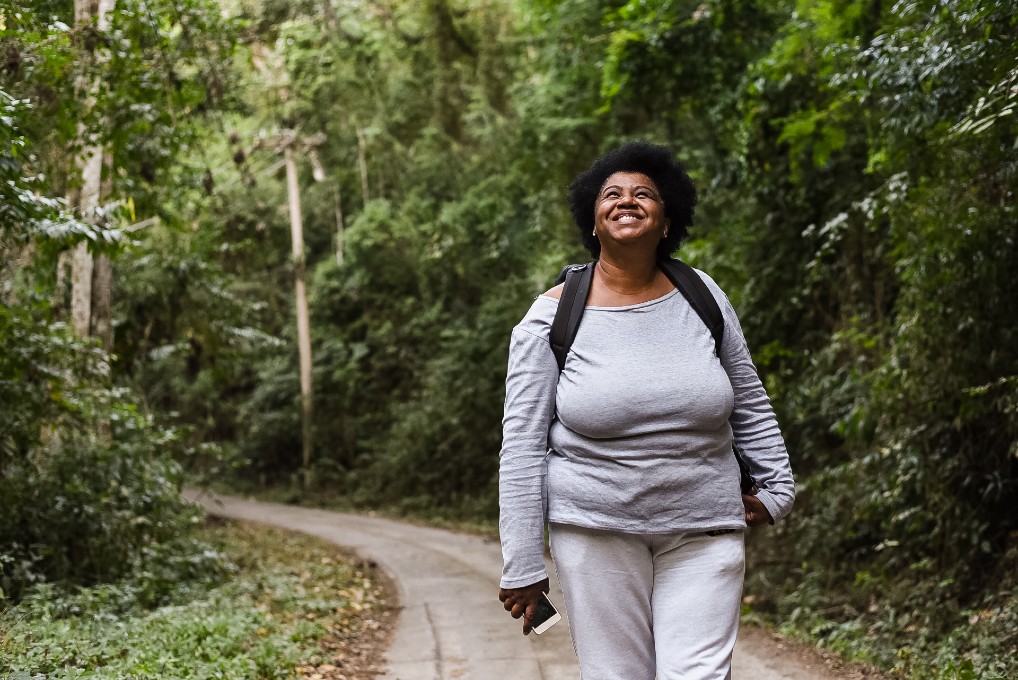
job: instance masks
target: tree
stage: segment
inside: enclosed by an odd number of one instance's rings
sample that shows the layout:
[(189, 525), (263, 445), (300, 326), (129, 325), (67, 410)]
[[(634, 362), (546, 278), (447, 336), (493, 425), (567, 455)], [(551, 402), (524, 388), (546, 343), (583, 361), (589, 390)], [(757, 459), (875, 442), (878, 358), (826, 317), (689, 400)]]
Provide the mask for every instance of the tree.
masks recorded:
[[(70, 312), (73, 330), (80, 336), (101, 335), (108, 349), (112, 343), (110, 319), (110, 288), (111, 264), (107, 255), (94, 260), (84, 240), (75, 247), (71, 260), (72, 279)], [(94, 224), (99, 218), (104, 150), (101, 145), (89, 139), (91, 132), (84, 123), (79, 122), (79, 143), (82, 151), (71, 174), (80, 173), (80, 180), (69, 202), (82, 216), (86, 222)], [(100, 35), (107, 33), (110, 27), (109, 16), (116, 0), (75, 0), (74, 7), (75, 30), (79, 36)], [(89, 116), (103, 83), (98, 77), (100, 55), (94, 46), (85, 45), (81, 53), (83, 69), (78, 78), (76, 97), (80, 100), (84, 115)]]
[[(124, 231), (84, 219), (94, 217), (102, 195), (124, 197), (112, 206), (115, 222), (137, 209), (151, 209), (175, 188), (145, 191), (143, 175), (155, 170), (180, 171), (188, 133), (186, 124), (169, 131), (167, 123), (183, 113), (176, 106), (194, 96), (194, 90), (173, 94), (159, 78), (198, 55), (205, 61), (228, 51), (227, 33), (203, 33), (201, 3), (173, 3), (175, 11), (156, 18), (155, 8), (125, 0), (117, 5), (78, 6), (78, 24), (71, 3), (37, 3), (12, 10), (0, 6), (0, 45), (6, 58), (0, 77), (3, 111), (0, 134), (11, 145), (0, 153), (3, 187), (0, 191), (0, 248), (4, 253), (0, 314), (0, 495), (0, 598), (18, 597), (39, 582), (89, 584), (122, 577), (128, 572), (164, 574), (171, 579), (210, 562), (186, 536), (194, 515), (180, 499), (181, 468), (174, 458), (188, 453), (181, 431), (165, 428), (145, 412), (132, 390), (111, 384), (109, 342), (98, 348), (93, 340), (72, 336), (50, 307), (58, 252), (87, 244), (84, 254), (113, 255), (124, 247)], [(80, 332), (96, 333), (108, 316), (96, 301), (95, 273), (87, 273), (90, 257), (81, 257), (75, 266), (73, 323)], [(158, 160), (142, 173), (140, 146), (158, 146)], [(146, 596), (158, 603), (166, 586), (150, 578)], [(201, 78), (178, 81), (193, 88)], [(85, 20), (86, 9), (97, 20), (92, 25)], [(142, 136), (137, 128), (152, 124)], [(206, 50), (220, 40), (220, 49)], [(148, 105), (157, 99), (162, 109)]]

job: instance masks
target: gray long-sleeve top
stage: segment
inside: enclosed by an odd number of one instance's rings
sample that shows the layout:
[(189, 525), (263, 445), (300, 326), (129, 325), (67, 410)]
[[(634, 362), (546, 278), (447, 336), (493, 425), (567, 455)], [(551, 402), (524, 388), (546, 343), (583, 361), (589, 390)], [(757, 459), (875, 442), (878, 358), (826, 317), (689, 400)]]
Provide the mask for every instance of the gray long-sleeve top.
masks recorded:
[(642, 304), (620, 307), (588, 307), (561, 373), (550, 347), (549, 332), (559, 301), (540, 295), (511, 335), (499, 478), (500, 530), (504, 562), (501, 588), (528, 586), (547, 577), (543, 559), (545, 521), (649, 535), (745, 527), (738, 466), (732, 450), (733, 439), (744, 455), (761, 490), (758, 497), (776, 521), (791, 510), (795, 493), (788, 455), (769, 401), (751, 358), (736, 313), (720, 288), (705, 274), (698, 272), (717, 299), (725, 319), (724, 340), (718, 358), (710, 331), (678, 290)]

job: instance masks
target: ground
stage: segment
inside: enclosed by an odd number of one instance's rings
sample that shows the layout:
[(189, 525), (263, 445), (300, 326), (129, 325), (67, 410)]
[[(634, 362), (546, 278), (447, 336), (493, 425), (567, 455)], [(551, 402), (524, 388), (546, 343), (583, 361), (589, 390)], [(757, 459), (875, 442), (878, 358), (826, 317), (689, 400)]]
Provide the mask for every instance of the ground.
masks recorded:
[[(369, 572), (393, 578), (384, 582), (386, 607), (364, 624), (364, 635), (347, 637), (340, 633), (325, 640), (319, 662), (300, 669), (304, 678), (363, 680), (381, 672), (386, 680), (443, 680), (462, 677), (480, 680), (580, 680), (566, 625), (559, 624), (543, 635), (523, 637), (497, 601), (497, 579), (502, 563), (498, 541), (380, 518), (193, 492), (189, 495), (214, 515), (264, 523), (317, 536), (354, 552)], [(885, 680), (886, 675), (841, 661), (839, 657), (747, 625), (736, 648), (732, 680)], [(552, 583), (552, 596), (562, 599)]]
[[(383, 608), (364, 618), (359, 635), (351, 637), (332, 631), (320, 640), (321, 657), (318, 663), (300, 666), (297, 670), (299, 677), (309, 680), (374, 680), (382, 673), (387, 651), (392, 639), (395, 622), (400, 612), (396, 594), (398, 590), (390, 577), (373, 562), (363, 561), (360, 569), (379, 585), (384, 593)], [(360, 559), (350, 554), (349, 559)]]

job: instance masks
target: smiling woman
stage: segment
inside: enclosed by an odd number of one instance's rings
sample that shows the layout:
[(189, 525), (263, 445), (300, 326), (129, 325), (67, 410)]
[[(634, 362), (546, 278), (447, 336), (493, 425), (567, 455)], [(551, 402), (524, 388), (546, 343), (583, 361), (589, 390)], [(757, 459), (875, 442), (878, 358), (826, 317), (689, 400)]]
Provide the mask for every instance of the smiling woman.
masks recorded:
[[(619, 268), (639, 270), (641, 264), (632, 258), (648, 261), (641, 253), (653, 253), (668, 234), (670, 219), (666, 216), (663, 202), (653, 180), (647, 175), (637, 172), (616, 172), (609, 177), (600, 191), (594, 207), (595, 225), (592, 233), (602, 245), (598, 266), (601, 285), (593, 288), (589, 301), (596, 306), (618, 306), (660, 297), (671, 289), (671, 283), (653, 264), (653, 259), (649, 260), (652, 269), (645, 270), (647, 276), (632, 279), (635, 286), (627, 286), (626, 276), (620, 276)], [(630, 259), (629, 267), (623, 262)]]
[(653, 180), (643, 173), (620, 172), (609, 176), (601, 190), (595, 206), (595, 225), (593, 234), (601, 240), (626, 241), (642, 238), (651, 239), (655, 248), (660, 240), (667, 236), (670, 221), (665, 215), (663, 202)]
[(570, 187), (569, 202), (571, 213), (582, 242), (595, 258), (599, 256), (602, 245), (595, 232), (596, 212), (611, 185), (615, 185), (614, 177), (618, 174), (638, 175), (649, 181), (646, 187), (656, 193), (668, 225), (656, 248), (658, 256), (665, 257), (674, 252), (685, 238), (692, 223), (697, 196), (693, 183), (683, 167), (666, 148), (635, 142), (614, 149), (593, 163), (587, 171), (576, 178)]
[[(754, 367), (734, 311), (726, 296), (707, 275), (697, 271), (723, 314), (725, 331), (718, 344), (695, 310), (661, 269), (661, 261), (679, 245), (692, 221), (696, 190), (682, 167), (665, 148), (635, 141), (606, 154), (570, 187), (570, 206), (583, 242), (597, 259), (582, 322), (561, 369), (550, 345), (550, 329), (562, 290), (558, 287), (539, 297), (513, 333), (510, 349), (500, 470), (500, 529), (504, 560), (500, 599), (514, 618), (523, 617), (525, 635), (541, 593), (549, 590), (543, 557), (544, 525), (550, 524), (551, 547), (568, 613), (575, 648), (585, 680), (690, 677), (719, 680), (729, 677), (738, 623), (744, 568), (744, 528), (775, 522), (790, 511), (795, 493), (787, 453), (766, 393)], [(743, 495), (733, 445), (741, 449), (760, 488)]]

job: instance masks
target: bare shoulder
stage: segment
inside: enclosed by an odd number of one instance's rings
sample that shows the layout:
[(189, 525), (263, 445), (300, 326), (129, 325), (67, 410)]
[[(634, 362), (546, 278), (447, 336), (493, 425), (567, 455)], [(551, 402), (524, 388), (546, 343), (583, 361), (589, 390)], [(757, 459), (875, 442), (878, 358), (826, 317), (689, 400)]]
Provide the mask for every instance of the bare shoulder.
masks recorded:
[(560, 299), (561, 297), (564, 286), (564, 284), (560, 284), (543, 293), (543, 295), (555, 299)]

